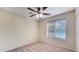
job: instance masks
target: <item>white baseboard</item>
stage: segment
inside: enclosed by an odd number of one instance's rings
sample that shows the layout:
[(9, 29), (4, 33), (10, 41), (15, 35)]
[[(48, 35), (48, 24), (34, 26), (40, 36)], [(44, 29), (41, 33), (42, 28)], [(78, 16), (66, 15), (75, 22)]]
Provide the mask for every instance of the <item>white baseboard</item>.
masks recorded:
[(59, 47), (71, 50), (76, 52), (76, 50), (72, 49), (59, 45), (57, 45), (49, 43), (42, 41), (41, 42), (51, 45), (54, 45)]
[(33, 40), (29, 41), (27, 42), (29, 43), (25, 42), (21, 43), (17, 45), (15, 45), (11, 47), (10, 47), (0, 50), (0, 52), (5, 52), (10, 50), (15, 49), (22, 46), (30, 44), (38, 41), (39, 40)]

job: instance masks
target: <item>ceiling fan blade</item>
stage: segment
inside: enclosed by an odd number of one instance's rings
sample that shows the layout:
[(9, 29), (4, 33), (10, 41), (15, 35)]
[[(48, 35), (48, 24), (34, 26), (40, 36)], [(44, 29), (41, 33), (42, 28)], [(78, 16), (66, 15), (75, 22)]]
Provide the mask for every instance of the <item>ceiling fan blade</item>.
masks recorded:
[(30, 8), (26, 8), (34, 12), (36, 12), (36, 11)]
[(37, 7), (38, 11), (37, 9), (38, 13), (40, 11), (40, 7)]
[(34, 14), (29, 17), (32, 17), (36, 15), (37, 14)]
[(50, 13), (41, 13), (44, 15), (50, 15)]
[(42, 7), (42, 9), (43, 11), (47, 9), (49, 7)]

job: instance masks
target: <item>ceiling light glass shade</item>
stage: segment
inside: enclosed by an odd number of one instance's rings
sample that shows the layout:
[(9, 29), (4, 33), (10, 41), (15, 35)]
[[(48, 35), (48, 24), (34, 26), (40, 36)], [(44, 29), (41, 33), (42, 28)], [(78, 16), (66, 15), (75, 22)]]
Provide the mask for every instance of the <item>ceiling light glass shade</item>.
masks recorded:
[(36, 17), (38, 18), (40, 18), (44, 15), (40, 14), (37, 14)]

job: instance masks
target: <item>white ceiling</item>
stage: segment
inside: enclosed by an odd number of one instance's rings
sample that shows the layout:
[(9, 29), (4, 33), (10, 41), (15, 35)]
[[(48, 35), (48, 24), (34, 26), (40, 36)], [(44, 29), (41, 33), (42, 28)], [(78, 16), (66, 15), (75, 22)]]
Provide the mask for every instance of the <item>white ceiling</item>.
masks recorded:
[[(52, 14), (49, 16), (42, 16), (42, 18), (50, 17), (56, 15), (64, 13), (70, 11), (74, 10), (76, 8), (68, 7), (49, 7), (44, 11), (42, 12), (46, 12)], [(29, 14), (29, 12), (32, 12), (28, 10), (27, 7), (3, 7), (3, 9), (16, 13), (23, 16), (29, 16), (27, 17), (31, 16)], [(35, 19), (37, 18), (35, 17), (31, 17)], [(33, 9), (35, 9), (34, 7)]]

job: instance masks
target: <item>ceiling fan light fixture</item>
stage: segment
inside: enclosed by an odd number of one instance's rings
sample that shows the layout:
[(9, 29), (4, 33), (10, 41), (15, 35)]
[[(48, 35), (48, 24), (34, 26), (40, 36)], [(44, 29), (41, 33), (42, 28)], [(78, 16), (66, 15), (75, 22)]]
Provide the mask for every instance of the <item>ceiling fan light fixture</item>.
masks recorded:
[(41, 14), (37, 14), (36, 17), (39, 18), (43, 17), (43, 15)]

